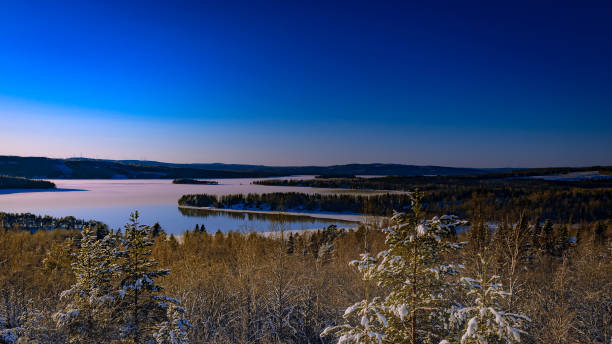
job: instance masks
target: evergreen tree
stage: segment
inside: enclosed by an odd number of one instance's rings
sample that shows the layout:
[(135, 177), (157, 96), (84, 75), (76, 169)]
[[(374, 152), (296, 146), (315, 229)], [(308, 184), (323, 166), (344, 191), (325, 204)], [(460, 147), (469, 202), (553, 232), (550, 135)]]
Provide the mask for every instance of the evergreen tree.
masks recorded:
[(295, 245), (295, 241), (293, 233), (290, 233), (290, 235), (287, 242), (287, 254), (293, 254)]
[[(392, 226), (386, 230), (386, 242), (390, 249), (378, 253), (377, 259), (364, 255), (361, 261), (351, 263), (357, 266), (367, 282), (371, 280), (390, 291), (384, 299), (365, 299), (346, 310), (345, 316), (357, 314), (361, 317), (360, 325), (343, 325), (326, 329), (322, 335), (335, 334), (340, 336), (340, 342), (353, 343), (363, 343), (364, 335), (370, 332), (376, 335), (368, 341), (396, 343), (405, 342), (413, 343), (439, 342), (446, 331), (446, 315), (450, 304), (447, 293), (452, 284), (448, 277), (458, 273), (458, 265), (441, 263), (444, 253), (462, 246), (444, 239), (456, 233), (456, 227), (466, 223), (453, 216), (446, 215), (423, 221), (421, 217), (420, 195), (416, 194), (413, 199), (410, 214), (398, 213), (391, 218)], [(380, 324), (376, 330), (370, 330), (371, 324)]]
[[(350, 265), (355, 266), (361, 275), (365, 288), (365, 299), (354, 304), (345, 310), (343, 317), (348, 323), (343, 325), (328, 327), (321, 333), (322, 337), (333, 335), (339, 336), (338, 343), (382, 343), (385, 338), (385, 331), (388, 326), (388, 322), (384, 314), (386, 310), (383, 301), (380, 297), (370, 298), (370, 287), (371, 283), (376, 281), (377, 276), (376, 272), (378, 260), (366, 253), (360, 255), (361, 259), (350, 262)], [(353, 321), (354, 325), (350, 324)]]
[[(18, 329), (18, 339), (16, 343), (28, 344), (51, 343), (55, 343), (64, 342), (63, 338), (58, 337), (55, 330), (47, 325), (45, 313), (35, 308), (31, 301), (30, 303), (31, 308), (23, 314), (21, 315), (20, 320), (22, 324)], [(100, 338), (91, 341), (85, 343), (96, 343), (100, 341)], [(1, 334), (0, 339), (2, 339)]]
[(539, 247), (541, 251), (551, 256), (553, 253), (555, 241), (554, 234), (554, 229), (551, 220), (546, 220), (542, 228), (539, 238)]
[(558, 233), (556, 237), (555, 251), (557, 256), (562, 256), (565, 252), (570, 246), (570, 242), (569, 231), (567, 226), (563, 225), (559, 229)]
[(157, 221), (151, 228), (151, 232), (153, 237), (155, 238), (161, 235), (165, 235), (163, 236), (167, 235), (161, 226)]
[(530, 263), (536, 257), (540, 250), (539, 239), (542, 231), (542, 227), (540, 225), (540, 219), (536, 219), (535, 223), (530, 229), (530, 236), (528, 245), (529, 245), (528, 256)]
[(119, 304), (118, 321), (121, 325), (121, 336), (125, 342), (137, 344), (149, 342), (155, 338), (154, 333), (163, 338), (165, 336), (157, 332), (161, 328), (170, 328), (169, 322), (173, 323), (176, 321), (168, 319), (169, 308), (174, 310), (179, 301), (165, 296), (161, 294), (163, 288), (157, 284), (156, 280), (169, 274), (169, 270), (162, 270), (157, 268), (157, 262), (151, 258), (151, 252), (150, 248), (153, 244), (152, 235), (152, 230), (149, 226), (141, 225), (138, 221), (138, 212), (131, 214), (130, 222), (126, 225), (122, 239), (123, 251), (118, 251), (120, 279), (119, 286), (120, 299)]
[(600, 246), (605, 244), (606, 242), (606, 233), (607, 229), (605, 224), (602, 222), (598, 222), (594, 229), (593, 240), (593, 244), (596, 246)]
[(207, 233), (205, 225), (203, 223), (202, 225), (196, 224), (194, 230), (194, 232), (199, 233)]
[(467, 233), (468, 237), (468, 244), (465, 248), (470, 252), (479, 252), (485, 247), (489, 246), (492, 239), (491, 231), (488, 226), (488, 224), (481, 219), (477, 219), (470, 228)]
[(75, 284), (69, 289), (61, 293), (60, 298), (66, 301), (63, 309), (54, 315), (58, 327), (66, 329), (71, 343), (93, 343), (105, 338), (110, 339), (114, 337), (112, 327), (109, 321), (115, 300), (112, 283), (115, 267), (113, 261), (113, 253), (115, 246), (115, 237), (112, 232), (100, 241), (97, 237), (97, 232), (92, 228), (88, 226), (83, 228), (79, 247), (73, 254), (72, 270), (76, 278)]
[(176, 304), (172, 303), (168, 305), (166, 315), (167, 320), (162, 322), (157, 332), (153, 335), (157, 344), (188, 344), (189, 342), (187, 337), (188, 333), (188, 329), (193, 326), (187, 322), (184, 316), (185, 312), (183, 308), (179, 307)]
[(520, 333), (525, 333), (521, 329), (530, 319), (526, 316), (499, 310), (501, 299), (510, 294), (503, 291), (499, 276), (489, 274), (489, 258), (486, 258), (486, 249), (483, 257), (479, 253), (480, 263), (479, 272), (477, 278), (462, 277), (461, 282), (467, 289), (471, 304), (464, 307), (458, 307), (451, 317), (452, 328), (456, 328), (467, 322), (465, 329), (458, 341), (462, 344), (470, 343), (477, 344), (514, 343), (520, 342)]

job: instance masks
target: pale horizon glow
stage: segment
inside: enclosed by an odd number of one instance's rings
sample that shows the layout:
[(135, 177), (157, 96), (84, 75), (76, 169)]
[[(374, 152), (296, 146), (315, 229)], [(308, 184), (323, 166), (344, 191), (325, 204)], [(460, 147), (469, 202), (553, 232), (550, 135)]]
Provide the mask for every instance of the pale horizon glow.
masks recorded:
[(227, 163), (281, 166), (330, 165), (353, 163), (388, 163), (466, 167), (543, 167), (612, 165), (612, 25), (610, 8), (523, 5), (480, 7), (477, 12), (466, 6), (420, 6), (406, 2), (297, 3), (244, 2), (240, 6), (208, 1), (120, 3), (70, 1), (63, 4), (10, 1), (0, 3), (0, 155), (82, 157), (118, 160), (151, 160), (179, 163)]
[[(595, 157), (609, 155), (605, 140), (589, 154), (571, 149), (571, 144), (562, 137), (551, 135), (550, 140), (559, 140), (553, 144), (529, 145), (517, 139), (511, 146), (519, 151), (547, 150), (552, 158), (535, 165), (528, 154), (524, 157), (492, 153), (483, 165), (481, 158), (487, 153), (479, 143), (469, 140), (470, 135), (483, 135), (482, 133), (456, 134), (457, 144), (443, 145), (436, 142), (440, 137), (419, 136), (418, 132), (424, 128), (415, 128), (414, 137), (404, 136), (403, 130), (396, 131), (381, 124), (373, 124), (365, 130), (351, 127), (351, 123), (322, 129), (312, 137), (298, 126), (282, 127), (283, 123), (269, 123), (251, 124), (252, 131), (232, 127), (232, 120), (200, 121), (196, 119), (187, 119), (153, 122), (142, 116), (45, 104), (33, 104), (0, 96), (0, 117), (6, 124), (4, 132), (0, 137), (0, 155), (7, 155), (58, 158), (62, 159), (79, 157), (115, 160), (149, 160), (173, 163), (218, 163), (278, 166), (337, 165), (355, 163), (392, 163), (414, 165), (428, 165), (477, 168), (566, 167), (608, 165), (612, 162)], [(358, 137), (367, 137), (370, 129), (388, 133), (385, 142), (366, 142)], [(527, 131), (515, 133), (502, 129), (487, 137), (492, 140), (499, 135), (507, 137), (514, 135), (525, 139), (533, 135)], [(355, 141), (334, 140), (337, 132), (351, 132), (355, 137)], [(444, 153), (445, 149), (463, 152), (458, 155)], [(276, 140), (269, 142), (270, 129), (275, 132)], [(402, 143), (413, 150), (393, 146)], [(583, 163), (573, 163), (571, 158), (580, 158)], [(325, 150), (326, 142), (330, 142), (333, 149)], [(271, 125), (277, 125), (278, 129), (266, 128)], [(325, 126), (324, 121), (315, 126)], [(258, 143), (255, 147), (248, 143)]]

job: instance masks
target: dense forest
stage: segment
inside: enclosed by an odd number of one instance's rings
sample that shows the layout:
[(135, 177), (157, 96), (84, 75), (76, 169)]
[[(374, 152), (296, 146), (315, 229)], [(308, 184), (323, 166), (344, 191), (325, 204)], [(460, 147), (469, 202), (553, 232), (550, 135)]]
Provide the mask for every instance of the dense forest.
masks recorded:
[[(549, 219), (557, 222), (570, 223), (590, 222), (609, 219), (612, 206), (612, 188), (573, 187), (567, 184), (557, 184), (557, 187), (548, 187), (540, 182), (526, 183), (491, 184), (487, 185), (447, 185), (437, 188), (425, 188), (423, 201), (425, 213), (431, 216), (442, 213), (448, 213), (470, 218), (479, 215), (486, 216), (500, 222), (507, 217), (516, 217), (522, 214), (532, 218)], [(179, 205), (186, 206), (259, 210), (308, 211), (346, 212), (370, 215), (389, 216), (396, 210), (406, 210), (410, 204), (410, 197), (409, 193), (399, 194), (359, 195), (341, 194), (266, 193), (268, 194), (228, 195), (219, 197), (205, 194), (185, 195), (179, 199)]]
[(52, 230), (56, 229), (71, 230), (80, 230), (86, 226), (97, 229), (99, 229), (104, 232), (108, 232), (108, 229), (106, 225), (100, 222), (91, 220), (88, 221), (76, 218), (71, 216), (59, 218), (48, 216), (42, 216), (29, 213), (10, 213), (0, 212), (0, 230), (25, 231), (34, 232), (40, 230)]
[[(304, 186), (361, 189), (390, 190), (419, 190), (423, 193), (424, 211), (431, 216), (441, 213), (450, 213), (469, 218), (479, 214), (500, 221), (507, 217), (517, 217), (523, 213), (533, 218), (549, 219), (560, 222), (570, 223), (588, 222), (609, 219), (612, 206), (612, 179), (583, 180), (579, 181), (558, 181), (534, 179), (507, 179), (544, 172), (538, 169), (536, 172), (511, 172), (503, 173), (507, 178), (502, 179), (498, 178), (500, 174), (457, 176), (356, 178), (350, 179), (275, 180), (258, 181), (257, 184), (273, 185)], [(391, 210), (400, 208), (388, 208), (381, 199), (387, 198), (399, 200), (396, 204), (406, 206), (409, 197), (395, 194), (389, 196), (345, 197), (346, 210), (351, 211), (362, 208), (358, 212), (376, 215), (391, 215)], [(601, 172), (610, 172), (603, 168)], [(558, 172), (558, 168), (550, 171)]]
[[(159, 225), (141, 225), (135, 213), (123, 229), (115, 231), (96, 221), (0, 213), (0, 337), (0, 343), (324, 343), (530, 343), (607, 343), (612, 337), (612, 191), (605, 180), (563, 183), (528, 179), (488, 180), (466, 178), (463, 184), (432, 182), (418, 184), (423, 191), (372, 195), (280, 193), (218, 196), (202, 194), (182, 196), (179, 205), (241, 209), (327, 211), (347, 211), (365, 214), (357, 229), (345, 230), (332, 226), (317, 231), (283, 232), (286, 217), (277, 216), (278, 232), (274, 235), (232, 232), (208, 233), (204, 224), (179, 236), (167, 235)], [(200, 216), (203, 209), (179, 208), (182, 214)], [(270, 215), (235, 213), (243, 217)]]
[[(479, 186), (503, 186), (552, 188), (559, 187), (568, 187), (595, 188), (612, 187), (612, 167), (596, 167), (581, 168), (548, 168), (516, 170), (492, 173), (456, 175), (404, 176), (369, 177), (368, 178), (358, 177), (347, 178), (341, 176), (334, 178), (296, 179), (271, 179), (254, 181), (253, 184), (283, 186), (296, 186), (326, 188), (334, 188), (376, 190), (390, 190), (411, 191), (415, 189), (426, 190), (434, 190), (454, 186), (474, 187)], [(589, 180), (559, 181), (535, 179), (529, 177), (542, 176), (547, 176), (590, 171), (611, 177)]]
[(324, 195), (320, 194), (290, 193), (266, 193), (264, 194), (237, 194), (220, 196), (205, 194), (199, 194), (183, 195), (178, 202), (180, 206), (210, 207), (228, 209), (255, 210), (284, 211), (312, 211), (361, 213), (366, 209), (369, 215), (390, 215), (394, 209), (400, 210), (410, 206), (410, 196), (406, 194), (392, 194), (365, 196), (361, 195), (333, 194)]
[[(79, 342), (184, 343), (334, 343), (340, 338), (345, 343), (368, 342), (395, 343), (399, 342), (434, 343), (484, 342), (476, 339), (485, 337), (489, 343), (552, 343), (607, 343), (612, 335), (612, 222), (602, 222), (573, 228), (548, 221), (541, 223), (529, 218), (510, 218), (491, 232), (488, 218), (474, 218), (468, 232), (447, 231), (462, 220), (444, 215), (426, 221), (413, 205), (411, 213), (390, 219), (397, 224), (386, 231), (377, 230), (376, 220), (366, 222), (357, 230), (345, 232), (332, 226), (318, 232), (272, 236), (231, 232), (210, 234), (200, 227), (179, 237), (161, 235), (133, 220), (120, 232), (111, 232), (102, 239), (87, 227), (84, 231), (59, 230), (30, 232), (14, 230), (0, 231), (0, 342), (49, 343)], [(401, 291), (414, 285), (423, 291), (412, 299)], [(478, 297), (482, 290), (488, 290), (487, 298)]]
[(173, 180), (173, 184), (192, 184), (211, 185), (218, 185), (218, 181), (213, 181), (201, 180), (185, 178), (180, 178), (182, 179), (175, 179)]
[(0, 189), (52, 189), (57, 188), (55, 184), (51, 182), (42, 180), (37, 180), (18, 177), (4, 176), (0, 175)]

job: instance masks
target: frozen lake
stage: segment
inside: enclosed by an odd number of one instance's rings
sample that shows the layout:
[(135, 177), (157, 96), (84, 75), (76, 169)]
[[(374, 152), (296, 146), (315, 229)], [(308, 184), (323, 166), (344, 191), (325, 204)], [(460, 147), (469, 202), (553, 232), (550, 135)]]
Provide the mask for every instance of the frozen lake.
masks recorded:
[[(311, 216), (274, 216), (263, 214), (247, 214), (206, 211), (186, 211), (178, 208), (177, 201), (183, 194), (204, 193), (219, 195), (245, 193), (295, 192), (314, 193), (331, 193), (346, 192), (346, 190), (320, 189), (301, 187), (287, 187), (254, 185), (250, 182), (263, 178), (250, 178), (246, 179), (209, 179), (217, 181), (219, 185), (172, 184), (172, 180), (52, 180), (57, 186), (57, 190), (34, 191), (22, 190), (0, 190), (0, 211), (4, 212), (19, 213), (28, 212), (40, 215), (48, 215), (56, 217), (73, 216), (87, 220), (91, 219), (103, 222), (113, 228), (120, 228), (127, 222), (130, 212), (139, 211), (142, 223), (151, 224), (158, 222), (169, 233), (179, 234), (186, 230), (194, 228), (196, 224), (205, 225), (208, 232), (235, 230), (246, 231), (268, 231), (278, 229), (280, 225), (289, 230), (321, 228), (334, 224), (340, 227), (355, 227), (354, 221), (359, 221), (362, 216), (337, 214), (315, 214)], [(295, 176), (284, 178), (306, 179), (314, 176)]]

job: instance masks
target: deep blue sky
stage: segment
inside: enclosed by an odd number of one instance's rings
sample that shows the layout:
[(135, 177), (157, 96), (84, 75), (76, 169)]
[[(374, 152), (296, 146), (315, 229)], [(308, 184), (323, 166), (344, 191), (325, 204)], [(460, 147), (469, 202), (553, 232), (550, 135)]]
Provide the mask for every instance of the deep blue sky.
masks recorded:
[(0, 154), (64, 157), (77, 156), (124, 159), (146, 159), (179, 162), (219, 162), (291, 165), (378, 162), (484, 167), (513, 167), (612, 164), (612, 4), (587, 2), (590, 7), (573, 8), (556, 1), (542, 4), (509, 2), (504, 7), (482, 7), (483, 3), (435, 2), (425, 8), (403, 2), (183, 1), (0, 1)]

